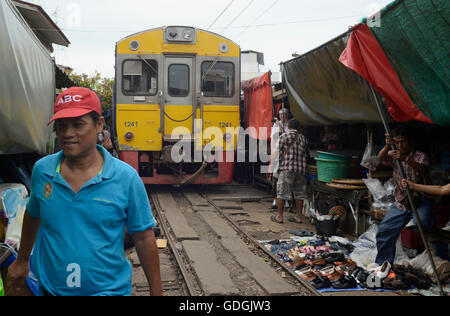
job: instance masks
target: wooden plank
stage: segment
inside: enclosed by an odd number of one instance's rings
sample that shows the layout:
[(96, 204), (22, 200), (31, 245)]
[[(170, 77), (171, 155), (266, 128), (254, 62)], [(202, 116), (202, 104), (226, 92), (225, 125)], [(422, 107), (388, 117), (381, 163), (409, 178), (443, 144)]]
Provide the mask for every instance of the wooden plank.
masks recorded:
[(186, 254), (192, 263), (193, 268), (201, 284), (201, 286), (206, 296), (215, 296), (219, 295), (223, 296), (238, 295), (239, 291), (234, 285), (229, 272), (226, 267), (219, 263), (217, 255), (211, 245), (204, 241), (195, 241), (187, 240), (182, 242)]
[(162, 210), (175, 236), (178, 241), (187, 240), (198, 240), (199, 238), (198, 234), (192, 229), (183, 213), (183, 211), (176, 202), (170, 192), (157, 192), (156, 195)]

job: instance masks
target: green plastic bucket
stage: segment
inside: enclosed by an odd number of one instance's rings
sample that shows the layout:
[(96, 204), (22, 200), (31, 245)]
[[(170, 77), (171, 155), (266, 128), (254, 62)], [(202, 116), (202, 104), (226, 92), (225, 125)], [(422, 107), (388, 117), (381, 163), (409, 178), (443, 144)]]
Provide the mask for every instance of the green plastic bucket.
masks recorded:
[(348, 167), (349, 161), (344, 160), (344, 161), (325, 159), (319, 158), (315, 158), (317, 166), (317, 172), (318, 180), (322, 182), (330, 183), (334, 179), (344, 179), (348, 178)]
[(322, 159), (333, 160), (343, 161), (347, 161), (351, 160), (351, 157), (350, 157), (343, 155), (333, 153), (318, 151), (317, 154), (318, 154), (318, 158)]

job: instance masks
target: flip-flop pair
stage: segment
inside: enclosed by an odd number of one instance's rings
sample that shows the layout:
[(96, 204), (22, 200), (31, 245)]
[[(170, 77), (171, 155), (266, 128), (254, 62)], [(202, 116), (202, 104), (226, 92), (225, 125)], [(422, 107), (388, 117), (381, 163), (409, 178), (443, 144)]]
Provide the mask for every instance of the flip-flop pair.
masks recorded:
[(314, 233), (308, 230), (296, 229), (298, 230), (290, 230), (289, 233), (290, 233), (297, 236), (304, 237), (310, 237), (314, 236)]
[(271, 218), (271, 222), (272, 221), (279, 224), (283, 224), (283, 221), (281, 221), (277, 220), (276, 215), (273, 215), (269, 218)]
[(294, 218), (296, 217), (292, 217), (288, 219), (289, 222), (298, 223), (299, 224), (303, 223), (303, 221), (299, 221)]

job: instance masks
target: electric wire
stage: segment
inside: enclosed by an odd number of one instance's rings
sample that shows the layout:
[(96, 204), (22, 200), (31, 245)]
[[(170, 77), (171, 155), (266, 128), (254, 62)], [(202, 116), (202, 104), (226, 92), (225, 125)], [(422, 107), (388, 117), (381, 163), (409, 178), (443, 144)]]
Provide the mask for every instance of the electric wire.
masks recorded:
[(221, 32), (225, 32), (225, 30), (227, 30), (241, 15), (256, 1), (254, 0), (253, 0), (242, 10), (241, 11), (225, 28), (223, 28)]
[[(226, 27), (227, 28), (234, 29), (251, 28), (262, 27), (279, 26), (296, 24), (311, 23), (329, 21), (350, 18), (361, 18), (361, 15), (351, 15), (349, 16), (344, 16), (324, 18), (320, 19), (304, 20), (293, 21), (289, 22), (277, 23), (270, 23), (253, 25), (249, 24), (250, 25), (232, 26)], [(134, 30), (87, 30), (65, 29), (61, 29), (65, 32), (72, 32), (77, 33), (75, 32), (86, 33), (131, 33), (136, 31)], [(57, 30), (42, 28), (32, 28), (33, 30), (40, 31), (55, 31)], [(215, 27), (212, 29), (219, 29), (224, 27)]]
[[(262, 17), (277, 4), (280, 0), (275, 0), (266, 10), (255, 19), (253, 21), (250, 25), (254, 25), (254, 23), (260, 19)], [(249, 26), (248, 26), (239, 34), (238, 34), (237, 38), (239, 38), (248, 30)]]
[(207, 29), (208, 30), (212, 29), (211, 28), (220, 18), (228, 9), (234, 1), (235, 0), (231, 0), (230, 2), (224, 9), (216, 18)]

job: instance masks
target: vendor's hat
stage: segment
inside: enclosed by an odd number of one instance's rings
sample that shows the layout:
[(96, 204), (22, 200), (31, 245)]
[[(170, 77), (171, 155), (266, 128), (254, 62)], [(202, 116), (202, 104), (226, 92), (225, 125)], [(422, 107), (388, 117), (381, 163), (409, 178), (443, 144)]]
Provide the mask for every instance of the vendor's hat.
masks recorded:
[(48, 124), (49, 124), (55, 120), (65, 118), (81, 117), (93, 111), (94, 111), (101, 115), (101, 106), (100, 101), (98, 97), (94, 92), (89, 89), (80, 87), (72, 87), (62, 92), (57, 98), (54, 105), (54, 115)]

